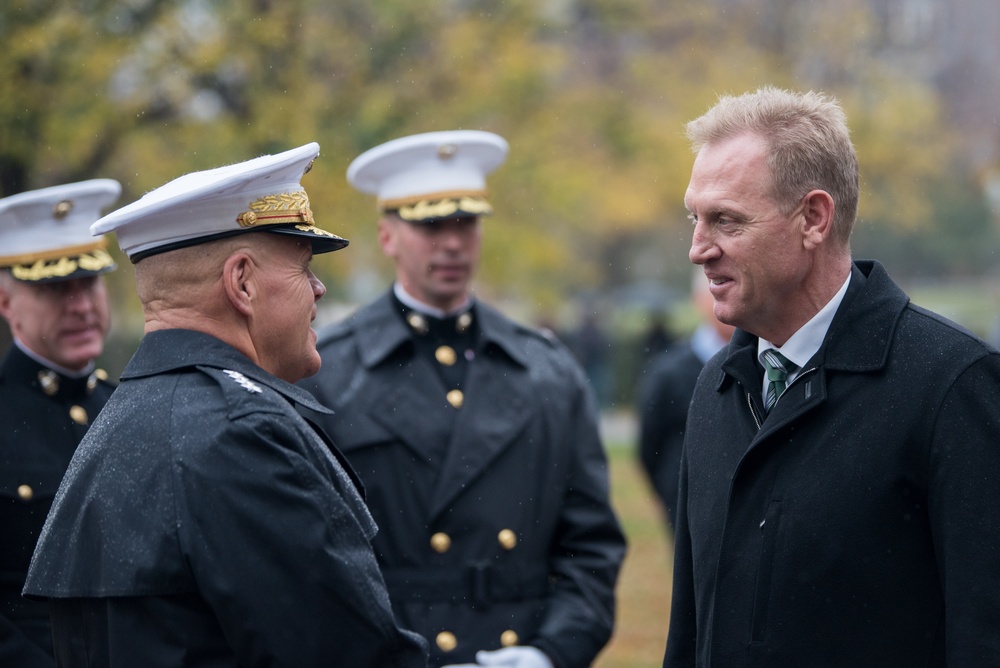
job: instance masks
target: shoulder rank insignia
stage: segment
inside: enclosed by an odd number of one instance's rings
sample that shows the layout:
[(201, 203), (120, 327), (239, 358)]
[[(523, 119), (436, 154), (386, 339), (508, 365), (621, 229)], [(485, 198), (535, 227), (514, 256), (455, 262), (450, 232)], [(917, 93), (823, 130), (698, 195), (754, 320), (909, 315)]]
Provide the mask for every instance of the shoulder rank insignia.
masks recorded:
[(237, 371), (231, 370), (223, 370), (223, 372), (229, 376), (238, 383), (238, 384), (249, 392), (254, 393), (261, 393), (263, 389), (253, 382), (243, 374)]

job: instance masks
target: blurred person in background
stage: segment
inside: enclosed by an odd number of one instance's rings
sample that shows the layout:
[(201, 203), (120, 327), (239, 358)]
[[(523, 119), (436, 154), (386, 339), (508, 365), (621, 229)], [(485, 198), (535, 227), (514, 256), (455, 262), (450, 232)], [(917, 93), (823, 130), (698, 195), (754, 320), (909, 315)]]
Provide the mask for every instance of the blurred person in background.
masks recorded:
[(729, 342), (735, 327), (720, 322), (714, 315), (714, 300), (709, 290), (709, 284), (702, 270), (696, 267), (692, 275), (691, 300), (701, 322), (688, 339), (653, 357), (641, 380), (638, 394), (640, 425), (639, 460), (667, 515), (668, 526), (672, 532), (676, 524), (676, 509), (681, 453), (689, 404), (698, 376), (706, 362)]
[(14, 341), (0, 365), (0, 542), (0, 666), (35, 668), (55, 666), (48, 609), (43, 603), (25, 600), (21, 595), (32, 554), (51, 504), (72, 456), (91, 423), (111, 395), (113, 387), (104, 371), (96, 367), (95, 360), (102, 354), (111, 321), (103, 275), (117, 268), (102, 237), (91, 237), (89, 226), (120, 196), (121, 184), (111, 179), (97, 179), (21, 193), (0, 200), (0, 314), (7, 323)]
[(626, 545), (609, 500), (607, 464), (598, 431), (598, 410), (585, 377), (569, 351), (550, 335), (515, 323), (474, 296), (471, 286), (480, 254), (481, 218), (493, 210), (486, 198), (486, 175), (503, 163), (509, 146), (500, 136), (475, 130), (418, 134), (391, 141), (361, 154), (348, 168), (348, 180), (355, 188), (378, 197), (378, 244), (395, 265), (396, 282), (383, 296), (319, 335), (323, 370), (302, 383), (335, 413), (317, 418), (358, 471), (368, 491), (368, 503), (382, 531), (373, 542), (398, 618), (431, 642), (431, 665), (492, 665), (522, 668), (579, 668), (589, 666), (611, 636), (614, 618), (614, 588)]
[(723, 96), (706, 114), (686, 125), (696, 155), (684, 201), (694, 223), (690, 259), (704, 270), (720, 321), (738, 327), (726, 349), (709, 361), (698, 380), (688, 416), (678, 498), (672, 606), (664, 665), (669, 667), (880, 666), (1000, 666), (1000, 587), (996, 586), (1000, 532), (1000, 352), (944, 317), (913, 305), (877, 261), (852, 259), (850, 243), (859, 197), (858, 163), (842, 108), (822, 92), (795, 93), (768, 87), (739, 96)]

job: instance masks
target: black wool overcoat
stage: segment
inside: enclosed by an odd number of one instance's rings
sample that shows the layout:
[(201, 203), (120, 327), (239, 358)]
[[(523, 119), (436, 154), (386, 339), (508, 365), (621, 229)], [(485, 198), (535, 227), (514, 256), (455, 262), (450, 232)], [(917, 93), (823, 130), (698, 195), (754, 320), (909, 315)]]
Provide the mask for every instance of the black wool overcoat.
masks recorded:
[(265, 372), (235, 349), (213, 337), (184, 329), (148, 333), (122, 375), (121, 383), (74, 455), (34, 554), (24, 594), (50, 600), (56, 653), (61, 665), (112, 668), (219, 668), (289, 666), (300, 668), (340, 665), (362, 668), (418, 667), (427, 665), (424, 640), (397, 627), (370, 544), (375, 528), (347, 464), (294, 408), (298, 402), (323, 411), (308, 393)]
[(765, 418), (761, 406), (762, 371), (756, 362), (757, 338), (740, 330), (703, 371), (692, 402), (682, 464), (672, 611), (664, 665), (710, 667), (976, 667), (1000, 664), (1000, 353), (945, 318), (911, 304), (878, 263), (857, 261), (846, 293), (821, 348)]
[(504, 644), (534, 645), (548, 654), (559, 668), (587, 667), (611, 636), (614, 613), (614, 587), (625, 549), (624, 538), (610, 504), (607, 464), (598, 431), (596, 406), (581, 370), (567, 349), (552, 338), (516, 324), (480, 301), (474, 306), (478, 334), (464, 382), (464, 402), (459, 410), (449, 404), (433, 358), (416, 355), (410, 332), (388, 294), (321, 335), (322, 370), (302, 383), (335, 413), (318, 419), (361, 476), (380, 532), (373, 543), (400, 621), (431, 640), (431, 665), (472, 662), (476, 649), (495, 649)]
[(112, 393), (114, 386), (100, 370), (82, 377), (71, 377), (41, 364), (13, 345), (0, 366), (0, 547), (0, 666), (16, 666), (20, 668), (51, 668), (55, 666), (48, 609), (44, 603), (24, 599), (21, 595), (33, 551), (61, 480), (81, 439)]

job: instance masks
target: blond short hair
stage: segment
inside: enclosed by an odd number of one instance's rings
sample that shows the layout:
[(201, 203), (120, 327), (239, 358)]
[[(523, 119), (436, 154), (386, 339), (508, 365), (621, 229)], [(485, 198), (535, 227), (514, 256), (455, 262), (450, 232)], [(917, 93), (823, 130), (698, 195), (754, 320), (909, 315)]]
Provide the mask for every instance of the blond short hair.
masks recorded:
[(703, 147), (745, 134), (753, 134), (763, 139), (767, 146), (766, 163), (770, 169), (772, 178), (772, 197), (784, 213), (791, 213), (807, 192), (818, 189), (830, 193), (835, 205), (832, 239), (848, 245), (857, 213), (860, 186), (857, 159), (846, 121), (846, 115), (836, 99), (819, 92), (798, 93), (764, 86), (756, 91), (737, 96), (722, 96), (708, 112), (686, 125), (686, 132), (695, 154)]

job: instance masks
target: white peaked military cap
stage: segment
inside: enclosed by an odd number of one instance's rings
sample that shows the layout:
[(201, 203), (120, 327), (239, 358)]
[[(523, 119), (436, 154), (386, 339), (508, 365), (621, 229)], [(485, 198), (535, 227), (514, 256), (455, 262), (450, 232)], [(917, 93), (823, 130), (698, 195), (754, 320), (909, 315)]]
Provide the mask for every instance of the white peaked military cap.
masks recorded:
[(46, 283), (107, 273), (117, 268), (115, 262), (106, 249), (108, 240), (104, 237), (94, 238), (90, 232), (90, 225), (101, 216), (102, 210), (115, 202), (121, 193), (121, 185), (113, 179), (95, 179), (25, 192), (0, 199), (0, 268), (8, 269), (13, 277), (23, 282)]
[(249, 232), (263, 231), (303, 237), (311, 241), (314, 253), (325, 253), (346, 247), (348, 240), (315, 226), (307, 194), (300, 183), (302, 176), (308, 172), (319, 153), (319, 144), (311, 143), (275, 155), (267, 155), (236, 164), (184, 175), (146, 194), (138, 200), (101, 218), (91, 228), (92, 234), (115, 233), (119, 245), (133, 263), (151, 255)]
[(487, 215), (493, 212), (487, 198), (486, 176), (502, 164), (508, 154), (508, 143), (498, 135), (484, 131), (458, 130), (426, 133), (399, 138), (377, 146), (358, 156), (349, 166), (347, 176), (349, 183), (362, 192), (376, 195), (379, 212), (394, 212), (405, 220), (417, 223), (471, 215)]

